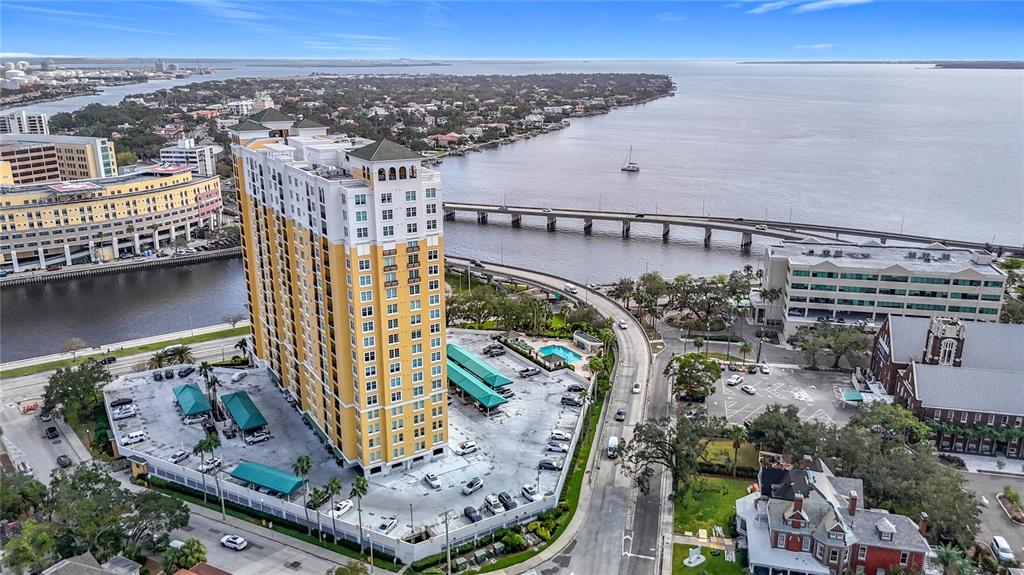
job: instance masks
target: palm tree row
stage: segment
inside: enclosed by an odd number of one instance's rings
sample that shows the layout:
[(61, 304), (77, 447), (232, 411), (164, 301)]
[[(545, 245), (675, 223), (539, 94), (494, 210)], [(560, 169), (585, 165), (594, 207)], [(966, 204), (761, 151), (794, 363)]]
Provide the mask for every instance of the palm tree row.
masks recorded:
[(149, 369), (158, 369), (172, 365), (189, 364), (194, 362), (195, 358), (191, 348), (185, 345), (177, 345), (154, 353), (149, 359), (147, 364)]
[[(307, 500), (309, 496), (308, 478), (313, 465), (312, 459), (307, 454), (298, 457), (293, 466), (293, 472), (304, 479), (303, 505), (309, 535), (313, 532), (309, 521)], [(325, 486), (317, 489), (320, 493), (329, 498), (331, 507), (330, 512), (334, 542), (337, 543), (335, 507), (335, 499), (343, 490), (343, 482), (336, 476), (331, 476)], [(358, 512), (360, 550), (363, 551), (363, 526), (361, 502), (363, 497), (367, 495), (369, 485), (367, 479), (360, 474), (354, 480), (349, 496), (356, 499)]]
[[(205, 463), (205, 457), (207, 453), (212, 454), (222, 446), (218, 434), (209, 434), (198, 442), (193, 448), (192, 453), (200, 456), (201, 460), (201, 464), (200, 469)], [(206, 479), (207, 472), (202, 472), (204, 504), (207, 500)]]

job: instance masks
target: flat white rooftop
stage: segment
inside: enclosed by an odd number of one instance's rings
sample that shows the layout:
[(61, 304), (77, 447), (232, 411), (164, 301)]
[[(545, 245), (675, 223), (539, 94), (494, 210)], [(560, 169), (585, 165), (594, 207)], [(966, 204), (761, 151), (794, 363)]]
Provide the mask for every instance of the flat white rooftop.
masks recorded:
[(937, 273), (950, 274), (971, 270), (983, 275), (999, 279), (1005, 275), (991, 263), (981, 263), (992, 258), (986, 252), (978, 259), (975, 251), (962, 248), (949, 248), (936, 244), (920, 247), (894, 246), (884, 245), (871, 241), (858, 245), (836, 243), (832, 244), (812, 242), (784, 242), (766, 247), (770, 257), (787, 259), (791, 265), (813, 267), (829, 262), (838, 268), (873, 270), (884, 270), (896, 266), (915, 274)]

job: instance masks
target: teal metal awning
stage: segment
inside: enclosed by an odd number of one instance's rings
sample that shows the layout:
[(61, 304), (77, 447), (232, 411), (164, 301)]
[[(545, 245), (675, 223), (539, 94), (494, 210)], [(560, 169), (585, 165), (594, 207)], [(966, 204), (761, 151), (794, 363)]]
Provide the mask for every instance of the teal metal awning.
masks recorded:
[(853, 390), (847, 390), (842, 392), (842, 397), (844, 401), (851, 402), (863, 402), (864, 400), (863, 395), (859, 391)]
[(272, 467), (255, 462), (243, 461), (231, 472), (231, 476), (237, 479), (287, 495), (291, 495), (304, 483), (304, 479), (291, 473)]
[(266, 426), (267, 422), (262, 414), (254, 404), (251, 399), (245, 391), (239, 391), (222, 396), (221, 400), (229, 412), (238, 427), (243, 431), (249, 431)]
[(447, 376), (449, 381), (467, 393), (487, 409), (491, 409), (508, 402), (506, 399), (489, 388), (473, 376), (449, 359), (447, 363), (448, 372)]
[(447, 355), (450, 362), (453, 361), (462, 368), (475, 376), (492, 388), (498, 388), (511, 384), (512, 380), (502, 375), (474, 355), (459, 346), (450, 342), (447, 346)]
[(190, 383), (177, 386), (172, 390), (184, 416), (189, 416), (200, 415), (211, 411), (211, 406), (207, 398), (195, 383)]

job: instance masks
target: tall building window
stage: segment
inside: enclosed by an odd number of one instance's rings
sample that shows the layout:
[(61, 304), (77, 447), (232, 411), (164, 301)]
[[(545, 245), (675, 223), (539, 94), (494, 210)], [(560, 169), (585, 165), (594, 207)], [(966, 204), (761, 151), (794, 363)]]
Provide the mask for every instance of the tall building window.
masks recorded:
[(388, 192), (380, 194), (380, 200), (382, 204), (388, 204), (392, 203), (392, 193)]
[(425, 191), (425, 197), (429, 199), (434, 198), (436, 198), (436, 188), (426, 188)]
[(383, 226), (383, 228), (382, 232), (384, 237), (390, 237), (394, 236), (394, 227), (392, 226)]
[(366, 205), (366, 195), (364, 194), (356, 194), (354, 197), (354, 204), (357, 205)]
[(364, 227), (359, 227), (361, 228), (357, 228), (357, 238), (367, 238), (368, 236), (368, 228)]
[(940, 365), (951, 365), (953, 364), (957, 343), (956, 345), (956, 340), (951, 339), (947, 339), (942, 342), (941, 347), (939, 361)]
[(406, 191), (405, 194), (405, 201), (409, 202), (414, 201), (416, 201), (416, 191)]

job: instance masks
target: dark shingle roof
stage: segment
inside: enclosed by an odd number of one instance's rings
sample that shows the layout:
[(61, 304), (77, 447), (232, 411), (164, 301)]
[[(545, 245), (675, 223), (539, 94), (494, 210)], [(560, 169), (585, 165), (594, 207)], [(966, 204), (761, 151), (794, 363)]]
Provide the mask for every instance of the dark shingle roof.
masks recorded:
[(295, 128), (322, 128), (327, 127), (313, 120), (307, 118), (296, 122), (293, 126)]
[(235, 125), (228, 128), (229, 131), (241, 132), (254, 131), (269, 131), (269, 128), (250, 119), (247, 119)]
[(368, 161), (385, 161), (422, 159), (422, 156), (412, 150), (401, 145), (386, 139), (382, 139), (369, 145), (353, 150), (349, 155)]
[(268, 108), (250, 116), (249, 119), (259, 123), (267, 122), (290, 121), (294, 119), (275, 108)]

